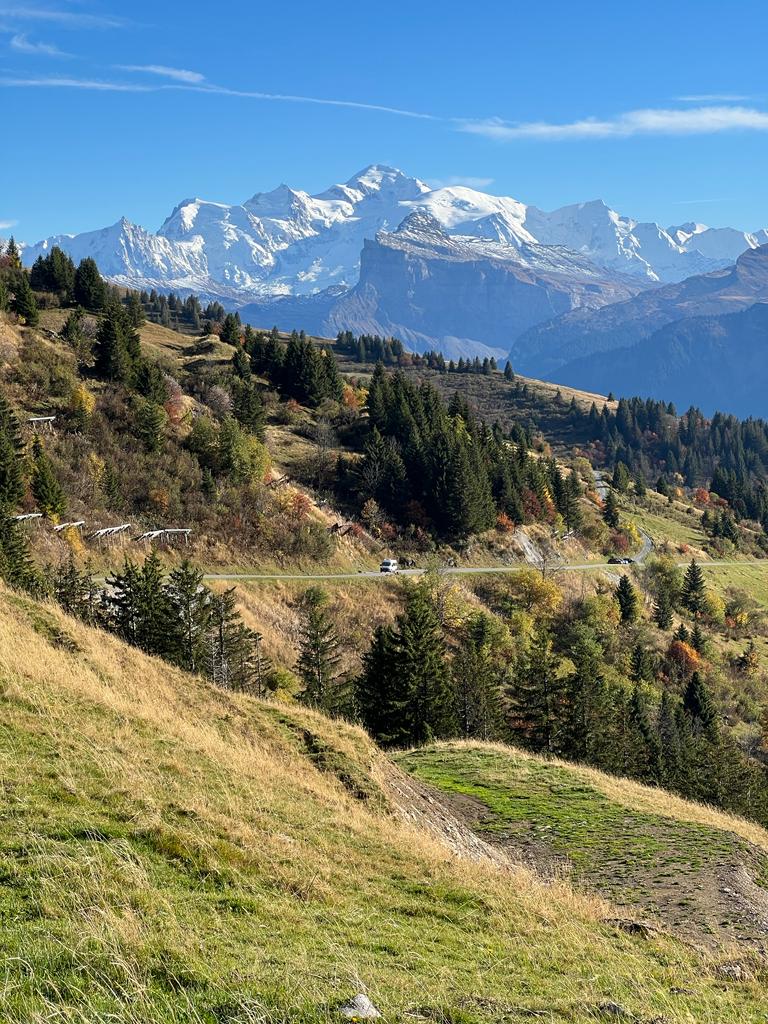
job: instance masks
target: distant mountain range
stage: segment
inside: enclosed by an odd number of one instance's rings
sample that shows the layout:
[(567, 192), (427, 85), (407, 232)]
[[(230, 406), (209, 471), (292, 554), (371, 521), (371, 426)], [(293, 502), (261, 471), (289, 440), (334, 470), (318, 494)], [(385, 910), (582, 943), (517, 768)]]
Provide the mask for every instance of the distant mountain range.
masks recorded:
[(77, 259), (94, 256), (106, 276), (126, 285), (197, 291), (244, 301), (287, 295), (311, 295), (332, 286), (351, 287), (358, 282), (362, 247), (380, 231), (394, 231), (410, 213), (420, 209), (429, 212), (449, 234), (508, 245), (519, 250), (525, 261), (525, 246), (560, 246), (612, 273), (635, 276), (644, 284), (673, 281), (729, 264), (743, 251), (768, 241), (767, 230), (749, 233), (690, 224), (667, 228), (623, 217), (599, 201), (569, 206), (547, 213), (511, 198), (499, 197), (461, 186), (433, 188), (391, 167), (372, 165), (345, 182), (313, 196), (282, 185), (269, 193), (258, 193), (241, 205), (228, 205), (195, 198), (182, 201), (154, 234), (123, 219), (110, 227), (82, 234), (54, 236), (25, 249), (27, 263), (57, 244)]
[(603, 393), (612, 391), (625, 395), (638, 395), (673, 401), (681, 411), (694, 405), (710, 416), (718, 409), (744, 418), (752, 416), (768, 417), (768, 303), (760, 301), (741, 311), (717, 316), (698, 316), (679, 320), (661, 328), (643, 341), (630, 347), (594, 354), (572, 362), (549, 375), (550, 380)]
[(27, 265), (57, 244), (77, 260), (91, 255), (108, 278), (124, 286), (190, 293), (220, 300), (256, 326), (302, 327), (315, 333), (332, 334), (341, 329), (398, 336), (413, 350), (440, 349), (449, 357), (510, 353), (519, 370), (589, 387), (636, 393), (639, 386), (628, 379), (630, 361), (604, 354), (639, 345), (671, 323), (690, 317), (716, 318), (768, 300), (767, 229), (748, 232), (689, 223), (665, 228), (623, 216), (598, 201), (567, 206), (552, 212), (462, 186), (434, 188), (393, 168), (374, 164), (345, 182), (313, 196), (284, 185), (234, 206), (197, 199), (183, 200), (154, 234), (124, 219), (99, 231), (52, 237), (22, 250)]

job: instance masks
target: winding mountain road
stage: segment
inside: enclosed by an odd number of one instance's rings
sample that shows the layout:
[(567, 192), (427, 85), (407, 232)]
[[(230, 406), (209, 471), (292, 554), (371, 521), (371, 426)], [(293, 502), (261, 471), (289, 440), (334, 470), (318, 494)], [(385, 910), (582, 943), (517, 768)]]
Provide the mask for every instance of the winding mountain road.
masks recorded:
[[(364, 571), (341, 573), (309, 574), (295, 574), (221, 573), (205, 574), (204, 579), (208, 581), (255, 582), (282, 581), (342, 581), (366, 579), (386, 580), (401, 577), (417, 577), (423, 575), (427, 570), (422, 568), (400, 569), (397, 574), (382, 573), (378, 571)], [(536, 567), (526, 563), (517, 563), (513, 565), (495, 566), (453, 567), (440, 568), (442, 575), (470, 575), (509, 574)], [(606, 570), (614, 572), (623, 567), (603, 561), (579, 564), (568, 564), (557, 567), (552, 573), (598, 570)], [(702, 561), (698, 563), (703, 570), (720, 567), (735, 566), (758, 566), (768, 570), (768, 559), (760, 560)], [(690, 560), (676, 563), (679, 567), (686, 567)], [(637, 566), (639, 559), (635, 559), (633, 563)]]

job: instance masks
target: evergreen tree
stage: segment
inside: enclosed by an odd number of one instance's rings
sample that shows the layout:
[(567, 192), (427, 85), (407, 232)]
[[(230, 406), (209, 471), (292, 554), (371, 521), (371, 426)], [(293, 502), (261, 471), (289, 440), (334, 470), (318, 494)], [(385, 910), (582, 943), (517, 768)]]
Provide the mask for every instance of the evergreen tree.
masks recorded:
[(717, 711), (709, 690), (701, 676), (698, 672), (693, 672), (688, 682), (683, 698), (683, 708), (688, 719), (694, 734), (703, 733), (711, 740), (717, 739)]
[(241, 326), (236, 314), (228, 313), (224, 318), (220, 336), (222, 341), (233, 346), (240, 346)]
[(664, 630), (668, 630), (671, 626), (673, 621), (672, 604), (668, 590), (664, 588), (660, 590), (654, 606), (654, 620), (659, 629)]
[(515, 377), (511, 362), (508, 360), (506, 363), (504, 371), (504, 376), (507, 381), (514, 381)]
[(452, 673), (457, 721), (459, 732), (463, 737), (490, 740), (498, 737), (501, 723), (501, 693), (503, 672), (493, 655), (494, 647), (498, 640), (492, 621), (487, 615), (480, 613), (472, 618), (465, 627), (459, 648), (453, 660)]
[(616, 599), (619, 605), (622, 623), (629, 624), (633, 623), (638, 619), (639, 611), (638, 594), (627, 575), (622, 575), (615, 592)]
[(508, 691), (511, 707), (511, 727), (532, 750), (553, 753), (560, 751), (565, 741), (565, 726), (564, 715), (565, 685), (559, 674), (559, 661), (552, 649), (552, 639), (546, 627), (540, 625), (529, 641), (527, 648), (519, 660)]
[(435, 605), (424, 583), (411, 588), (408, 594), (404, 611), (397, 618), (395, 638), (395, 669), (401, 677), (401, 683), (408, 695), (408, 710), (409, 742), (418, 745), (449, 736), (454, 732), (455, 722), (451, 698), (451, 683), (446, 658), (445, 643)]
[(64, 511), (66, 504), (63, 491), (55, 475), (49, 458), (39, 437), (35, 437), (32, 450), (32, 463), (31, 488), (39, 510), (50, 519), (55, 519)]
[(73, 299), (76, 304), (90, 311), (101, 311), (105, 306), (107, 299), (107, 288), (100, 274), (96, 263), (92, 258), (86, 257), (80, 262), (75, 273), (73, 288)]
[(36, 300), (26, 273), (21, 270), (16, 276), (13, 286), (13, 298), (11, 304), (12, 311), (23, 320), (26, 325), (35, 326), (39, 321), (39, 314)]
[(199, 673), (205, 666), (209, 651), (208, 637), (211, 621), (211, 593), (203, 584), (203, 575), (186, 559), (170, 573), (164, 587), (171, 613), (171, 619), (175, 624), (175, 641), (172, 645), (174, 661), (187, 671)]
[(620, 522), (618, 503), (614, 491), (609, 489), (605, 499), (602, 515), (606, 525), (613, 529), (618, 529)]
[(165, 429), (167, 421), (167, 415), (162, 407), (152, 402), (139, 399), (135, 405), (135, 422), (136, 434), (148, 452), (157, 453), (163, 449), (165, 442)]
[(0, 577), (8, 586), (38, 595), (43, 589), (42, 582), (32, 562), (27, 541), (18, 523), (14, 521), (4, 509), (0, 506)]
[(411, 739), (409, 716), (410, 693), (408, 683), (400, 675), (397, 668), (397, 649), (393, 629), (379, 625), (375, 630), (370, 648), (363, 656), (363, 670), (355, 685), (356, 704), (363, 724), (380, 745), (387, 747), (406, 747)]
[(681, 600), (682, 605), (694, 615), (698, 615), (703, 609), (706, 588), (703, 571), (694, 558), (686, 571), (682, 589)]
[(302, 604), (302, 619), (299, 642), (300, 653), (297, 665), (297, 671), (304, 684), (303, 700), (316, 707), (328, 710), (337, 697), (334, 691), (341, 657), (339, 637), (326, 608), (327, 597), (320, 588), (313, 587), (305, 592)]

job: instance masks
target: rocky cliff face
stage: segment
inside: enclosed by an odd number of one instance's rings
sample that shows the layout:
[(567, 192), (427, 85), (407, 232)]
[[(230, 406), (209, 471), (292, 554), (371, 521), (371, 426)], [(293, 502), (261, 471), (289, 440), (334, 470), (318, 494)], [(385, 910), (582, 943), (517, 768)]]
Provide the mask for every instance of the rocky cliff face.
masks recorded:
[(326, 320), (326, 329), (395, 335), (416, 350), (438, 348), (448, 356), (506, 353), (512, 341), (529, 327), (578, 307), (593, 308), (634, 295), (639, 285), (634, 281), (601, 271), (584, 258), (564, 249), (525, 244), (521, 247), (467, 236), (449, 236), (429, 212), (417, 209), (394, 233), (381, 232), (363, 245), (359, 284), (335, 304)]

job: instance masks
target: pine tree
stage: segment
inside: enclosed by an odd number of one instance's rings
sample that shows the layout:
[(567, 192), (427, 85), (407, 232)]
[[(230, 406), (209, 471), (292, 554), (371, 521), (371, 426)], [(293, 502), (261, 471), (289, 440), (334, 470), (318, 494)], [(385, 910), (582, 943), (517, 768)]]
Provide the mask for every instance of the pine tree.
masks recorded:
[(690, 564), (686, 572), (682, 589), (681, 600), (682, 605), (696, 617), (703, 609), (706, 592), (706, 587), (702, 569), (694, 559)]
[(612, 486), (621, 493), (625, 493), (628, 489), (630, 481), (630, 476), (628, 468), (623, 462), (619, 461), (616, 465), (612, 479)]
[(616, 599), (619, 605), (622, 623), (629, 624), (633, 623), (637, 620), (639, 613), (639, 605), (637, 592), (627, 575), (622, 575), (615, 592)]
[(661, 752), (660, 765), (660, 781), (664, 787), (679, 791), (685, 784), (687, 773), (687, 767), (684, 762), (684, 752), (679, 730), (678, 719), (673, 699), (665, 689), (662, 694), (658, 712), (657, 727)]
[(53, 575), (52, 586), (53, 596), (67, 613), (75, 616), (90, 624), (94, 624), (97, 619), (97, 604), (99, 589), (88, 566), (82, 574), (75, 563), (74, 556), (70, 554), (69, 560), (60, 564)]
[(717, 711), (713, 700), (706, 684), (698, 672), (693, 672), (683, 695), (683, 708), (690, 723), (693, 734), (704, 733), (711, 741), (717, 738)]
[(21, 270), (17, 275), (13, 287), (13, 297), (11, 305), (12, 311), (21, 318), (26, 325), (35, 326), (39, 321), (39, 314), (36, 300), (26, 273)]
[(504, 371), (504, 376), (507, 381), (514, 381), (515, 377), (511, 362), (508, 360), (506, 363)]
[(673, 621), (672, 604), (670, 597), (669, 592), (666, 588), (662, 588), (659, 592), (654, 607), (654, 620), (659, 629), (664, 630), (668, 630), (671, 626)]
[(690, 646), (698, 653), (704, 655), (707, 645), (705, 637), (698, 622), (695, 622), (690, 634)]
[(407, 597), (405, 609), (398, 617), (395, 638), (395, 664), (403, 686), (408, 695), (408, 721), (411, 743), (419, 745), (434, 739), (450, 736), (454, 732), (455, 722), (451, 698), (451, 683), (446, 658), (445, 643), (434, 603), (425, 584), (411, 587)]
[(606, 525), (613, 529), (618, 529), (620, 522), (619, 509), (617, 500), (613, 490), (609, 489), (605, 499), (602, 515)]
[(651, 681), (654, 675), (654, 661), (653, 656), (649, 650), (641, 643), (637, 643), (633, 648), (630, 661), (630, 678), (636, 684)]
[(136, 400), (135, 422), (136, 434), (143, 444), (146, 450), (151, 453), (158, 453), (163, 449), (165, 442), (165, 430), (167, 422), (167, 415), (162, 407), (150, 401)]
[(232, 368), (234, 375), (242, 380), (248, 380), (251, 376), (251, 362), (243, 347), (238, 344), (232, 359)]
[(493, 649), (497, 639), (492, 620), (485, 614), (480, 613), (472, 618), (466, 626), (452, 665), (454, 695), (459, 733), (465, 738), (475, 738), (486, 740), (498, 738), (501, 720), (501, 690), (504, 673), (493, 657)]
[(107, 288), (100, 274), (96, 263), (92, 258), (86, 257), (80, 262), (75, 273), (73, 288), (73, 298), (76, 304), (90, 311), (101, 311), (105, 306), (107, 299)]
[(397, 653), (394, 631), (390, 627), (378, 626), (375, 630), (370, 648), (363, 656), (363, 670), (355, 685), (355, 697), (359, 715), (365, 727), (379, 744), (386, 747), (406, 747), (411, 739), (409, 717), (410, 693), (408, 683), (399, 673), (396, 659)]
[(32, 450), (32, 461), (31, 488), (39, 510), (50, 519), (56, 519), (64, 511), (66, 504), (63, 491), (55, 475), (49, 458), (39, 437), (35, 437)]
[(545, 627), (540, 626), (529, 641), (527, 648), (519, 660), (512, 680), (508, 688), (511, 710), (510, 725), (533, 750), (555, 753), (561, 750), (565, 739), (564, 705), (565, 695), (565, 685), (559, 673), (559, 661), (553, 652), (551, 636)]
[(0, 506), (0, 577), (8, 586), (35, 594), (41, 593), (43, 589), (42, 582), (32, 562), (27, 541), (19, 525)]
[(326, 594), (319, 588), (313, 586), (305, 593), (302, 604), (302, 619), (299, 642), (300, 653), (296, 669), (304, 684), (303, 701), (319, 708), (328, 709), (335, 699), (334, 688), (341, 658), (339, 637), (325, 607), (327, 600)]
[(225, 316), (223, 323), (220, 336), (222, 341), (233, 346), (240, 346), (241, 329), (240, 324), (235, 314), (230, 313)]
[(173, 646), (173, 660), (188, 672), (199, 672), (205, 667), (209, 649), (208, 638), (211, 620), (211, 592), (204, 586), (202, 573), (191, 565), (190, 561), (186, 559), (168, 575), (165, 588), (171, 612), (171, 619), (175, 626), (175, 642)]

